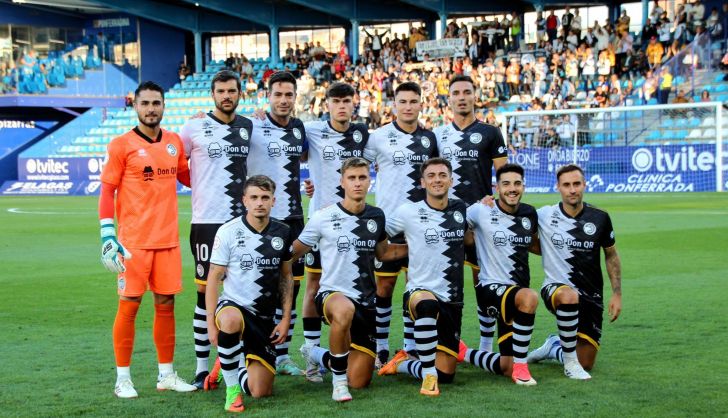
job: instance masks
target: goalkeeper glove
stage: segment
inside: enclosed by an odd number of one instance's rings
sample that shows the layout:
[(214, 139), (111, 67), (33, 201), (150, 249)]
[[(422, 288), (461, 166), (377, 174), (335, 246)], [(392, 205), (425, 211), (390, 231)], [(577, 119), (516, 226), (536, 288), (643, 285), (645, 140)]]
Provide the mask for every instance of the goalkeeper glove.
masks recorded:
[(100, 220), (101, 230), (100, 229), (102, 243), (101, 254), (101, 259), (102, 263), (107, 270), (116, 273), (122, 273), (126, 270), (122, 261), (119, 257), (120, 252), (124, 258), (131, 258), (132, 254), (120, 244), (116, 237), (116, 234), (113, 219), (106, 218)]

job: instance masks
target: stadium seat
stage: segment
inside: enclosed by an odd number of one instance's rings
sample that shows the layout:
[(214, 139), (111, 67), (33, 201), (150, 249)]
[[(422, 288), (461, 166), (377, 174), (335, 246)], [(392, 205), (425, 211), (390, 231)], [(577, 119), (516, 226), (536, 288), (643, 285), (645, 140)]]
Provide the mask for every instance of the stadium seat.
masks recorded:
[(709, 116), (704, 119), (703, 118), (702, 127), (706, 128), (707, 127), (713, 127), (716, 125), (716, 121), (713, 117)]
[(661, 124), (662, 127), (666, 128), (670, 128), (676, 125), (674, 120), (669, 118), (664, 118), (666, 119), (662, 119)]

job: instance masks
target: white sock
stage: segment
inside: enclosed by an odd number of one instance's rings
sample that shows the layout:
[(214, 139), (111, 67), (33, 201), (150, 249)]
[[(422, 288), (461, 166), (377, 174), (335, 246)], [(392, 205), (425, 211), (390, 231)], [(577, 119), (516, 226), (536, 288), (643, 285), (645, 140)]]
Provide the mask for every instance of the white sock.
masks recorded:
[(129, 366), (123, 367), (118, 367), (117, 365), (117, 383), (118, 383), (123, 380), (127, 379), (131, 380), (130, 372), (130, 368)]
[(162, 378), (166, 377), (168, 375), (173, 373), (174, 372), (172, 363), (160, 363), (158, 364), (159, 372), (159, 377)]
[(327, 366), (323, 364), (323, 358), (325, 354), (329, 351), (328, 349), (320, 347), (321, 346), (315, 346), (311, 348), (310, 355), (311, 359), (315, 360), (320, 366), (326, 367)]
[(195, 375), (208, 371), (208, 358), (197, 358), (196, 371)]

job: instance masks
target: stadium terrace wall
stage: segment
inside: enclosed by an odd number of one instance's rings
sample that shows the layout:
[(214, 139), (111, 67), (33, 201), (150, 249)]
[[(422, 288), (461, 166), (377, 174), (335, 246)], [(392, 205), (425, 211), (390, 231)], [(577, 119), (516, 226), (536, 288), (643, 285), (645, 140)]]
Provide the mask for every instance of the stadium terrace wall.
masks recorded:
[[(585, 147), (576, 149), (576, 160), (586, 171), (587, 187), (590, 192), (698, 192), (716, 190), (716, 170), (715, 147), (711, 145), (663, 145), (655, 146)], [(29, 194), (94, 195), (99, 193), (99, 181), (103, 158), (18, 158), (19, 181), (6, 181), (0, 189), (0, 194), (7, 195)], [(524, 149), (509, 156), (509, 160), (524, 166), (528, 193), (555, 193), (555, 172), (560, 166), (574, 161), (574, 149), (544, 149)], [(309, 175), (307, 165), (302, 165), (301, 178), (306, 179)], [(180, 185), (178, 191), (182, 193), (189, 193), (189, 189)], [(372, 173), (375, 185), (376, 173)], [(447, 154), (447, 148), (442, 153)]]
[(49, 10), (41, 10), (34, 8), (24, 7), (15, 3), (6, 3), (0, 2), (0, 24), (28, 25), (46, 27), (80, 28), (84, 26), (84, 21), (80, 18), (71, 16), (67, 14), (55, 13)]
[(184, 60), (185, 50), (185, 32), (171, 27), (139, 18), (139, 32), (141, 60), (141, 77), (142, 81), (150, 80), (155, 81), (167, 90), (179, 81), (178, 72), (179, 63)]

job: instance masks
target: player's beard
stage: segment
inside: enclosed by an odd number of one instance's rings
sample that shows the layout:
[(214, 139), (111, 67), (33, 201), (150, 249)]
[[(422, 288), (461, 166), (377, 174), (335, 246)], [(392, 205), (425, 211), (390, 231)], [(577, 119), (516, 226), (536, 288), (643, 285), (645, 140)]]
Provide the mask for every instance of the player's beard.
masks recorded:
[(162, 119), (161, 115), (154, 121), (156, 122), (148, 123), (145, 121), (146, 117), (138, 117), (140, 124), (150, 129), (154, 129), (158, 127), (160, 124)]
[(217, 109), (222, 113), (229, 116), (235, 113), (236, 110), (239, 103), (239, 101), (231, 101), (232, 105), (233, 105), (231, 109), (229, 110), (225, 109), (223, 106), (223, 102), (217, 102), (216, 100), (215, 105), (216, 109)]

